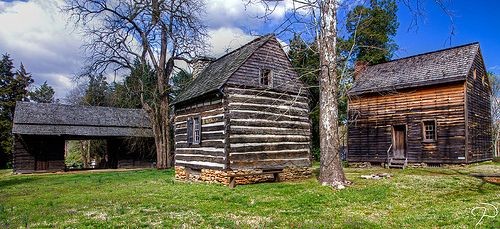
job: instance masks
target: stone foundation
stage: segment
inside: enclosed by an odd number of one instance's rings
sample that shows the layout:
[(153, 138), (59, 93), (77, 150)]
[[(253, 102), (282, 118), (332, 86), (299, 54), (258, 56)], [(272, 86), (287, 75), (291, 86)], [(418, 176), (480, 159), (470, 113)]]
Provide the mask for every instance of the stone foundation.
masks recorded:
[[(196, 181), (212, 183), (221, 183), (227, 185), (229, 184), (229, 179), (228, 175), (258, 173), (263, 171), (261, 170), (226, 170), (204, 169), (198, 170), (182, 167), (184, 166), (175, 166), (175, 177), (177, 180), (192, 181)], [(287, 168), (283, 169), (283, 172), (279, 174), (280, 181), (286, 181), (293, 180), (304, 179), (308, 178), (312, 176), (312, 168), (308, 167), (301, 167), (299, 168), (295, 167), (293, 168)], [(241, 177), (236, 177), (235, 180), (236, 184), (250, 184), (264, 182), (273, 181), (273, 174), (267, 174), (265, 175), (252, 175)]]

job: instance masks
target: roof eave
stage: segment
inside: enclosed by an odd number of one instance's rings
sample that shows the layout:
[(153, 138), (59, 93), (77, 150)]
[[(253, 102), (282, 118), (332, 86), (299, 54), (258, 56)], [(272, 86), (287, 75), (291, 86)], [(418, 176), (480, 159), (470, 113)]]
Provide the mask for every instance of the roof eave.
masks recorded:
[(379, 93), (394, 91), (405, 89), (415, 88), (429, 86), (438, 85), (442, 84), (458, 82), (467, 80), (466, 79), (466, 75), (460, 75), (456, 76), (444, 79), (429, 81), (422, 82), (414, 84), (409, 84), (394, 86), (383, 87), (377, 88), (368, 89), (356, 91), (356, 90), (347, 92), (349, 96), (357, 96), (366, 94)]

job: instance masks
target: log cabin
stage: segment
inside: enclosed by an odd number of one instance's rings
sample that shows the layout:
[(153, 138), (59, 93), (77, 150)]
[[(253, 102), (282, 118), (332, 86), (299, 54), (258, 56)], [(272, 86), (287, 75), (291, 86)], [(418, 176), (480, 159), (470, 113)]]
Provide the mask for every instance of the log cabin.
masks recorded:
[(215, 60), (200, 57), (194, 65), (204, 69), (193, 69), (194, 79), (172, 102), (174, 107), (175, 159), (176, 175), (177, 179), (217, 182), (226, 184), (232, 181), (239, 183), (251, 183), (273, 179), (294, 179), (310, 175), (311, 158), (310, 151), (310, 127), (307, 88), (299, 79), (282, 47), (273, 34), (260, 37), (237, 49)]
[(357, 65), (354, 83), (349, 93), (348, 162), (366, 162), (387, 164), (391, 167), (405, 167), (408, 163), (430, 165), (473, 163), (492, 159), (490, 84), (478, 42), (408, 57), (370, 66)]

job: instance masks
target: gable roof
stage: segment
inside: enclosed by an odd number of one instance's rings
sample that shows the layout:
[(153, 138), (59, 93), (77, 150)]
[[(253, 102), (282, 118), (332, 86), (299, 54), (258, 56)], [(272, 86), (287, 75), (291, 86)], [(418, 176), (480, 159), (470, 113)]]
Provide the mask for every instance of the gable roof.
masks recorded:
[(219, 58), (206, 67), (174, 100), (172, 103), (174, 105), (200, 96), (212, 92), (219, 90), (233, 73), (259, 48), (272, 39), (275, 39), (273, 34), (269, 34), (255, 39), (241, 47), (230, 52)]
[(464, 45), (417, 55), (399, 59), (380, 64), (369, 66), (361, 73), (348, 94), (357, 95), (368, 93), (388, 91), (400, 89), (431, 85), (465, 80), (476, 55), (479, 51), (479, 42)]
[(44, 135), (62, 135), (85, 136), (124, 136), (153, 137), (149, 120), (145, 111), (141, 109), (129, 109), (109, 107), (85, 106), (80, 106), (46, 103), (17, 102), (15, 109), (12, 133), (17, 134)]

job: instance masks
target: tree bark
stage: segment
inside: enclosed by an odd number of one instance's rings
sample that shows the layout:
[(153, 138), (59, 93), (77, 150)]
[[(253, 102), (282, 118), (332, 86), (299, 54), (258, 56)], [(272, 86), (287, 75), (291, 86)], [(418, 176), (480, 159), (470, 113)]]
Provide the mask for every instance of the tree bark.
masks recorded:
[(319, 81), (320, 85), (320, 118), (319, 122), (320, 128), (320, 148), (321, 152), (320, 159), (320, 172), (319, 181), (324, 185), (332, 186), (338, 188), (343, 188), (347, 182), (342, 167), (340, 155), (340, 142), (338, 128), (338, 80), (336, 72), (336, 36), (336, 13), (338, 5), (337, 0), (326, 0), (321, 2), (320, 10), (321, 16), (320, 28), (318, 42), (318, 46), (320, 49), (320, 64), (321, 68)]
[(157, 160), (157, 169), (164, 169), (172, 166), (170, 147), (170, 130), (169, 107), (169, 96), (168, 77), (173, 70), (174, 62), (172, 58), (167, 59), (167, 29), (162, 27), (161, 38), (161, 45), (159, 62), (156, 70), (157, 78), (157, 87), (159, 98), (159, 104), (153, 109), (148, 109), (155, 112), (150, 112), (154, 125), (153, 130), (156, 144)]

